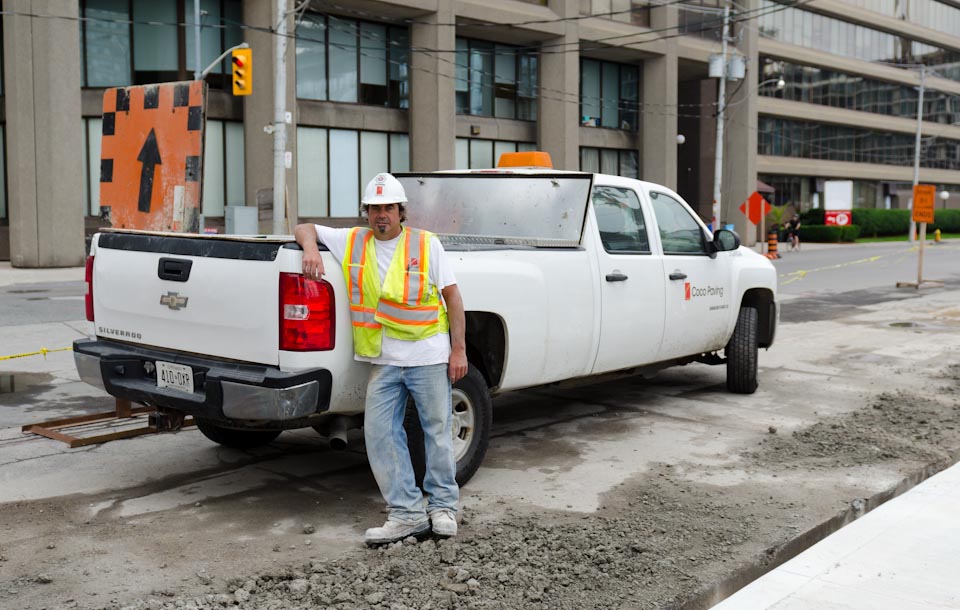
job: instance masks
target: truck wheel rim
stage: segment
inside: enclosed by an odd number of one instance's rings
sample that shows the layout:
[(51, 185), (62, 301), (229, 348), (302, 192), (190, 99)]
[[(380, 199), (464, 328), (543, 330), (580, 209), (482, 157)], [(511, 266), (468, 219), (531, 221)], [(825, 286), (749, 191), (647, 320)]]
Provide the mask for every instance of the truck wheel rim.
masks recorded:
[(459, 462), (467, 453), (473, 440), (475, 432), (475, 410), (472, 402), (465, 392), (457, 389), (452, 389), (452, 437), (455, 460)]

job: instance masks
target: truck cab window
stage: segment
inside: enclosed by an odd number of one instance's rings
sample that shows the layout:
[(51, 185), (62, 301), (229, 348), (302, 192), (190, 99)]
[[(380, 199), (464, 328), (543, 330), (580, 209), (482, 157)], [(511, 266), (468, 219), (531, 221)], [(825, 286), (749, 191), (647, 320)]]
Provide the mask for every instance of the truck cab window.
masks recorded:
[(664, 254), (706, 254), (706, 246), (702, 229), (693, 217), (681, 202), (667, 194), (651, 191), (650, 196), (652, 201), (655, 215), (659, 228)]
[(648, 234), (639, 200), (635, 192), (631, 189), (605, 186), (596, 186), (593, 190), (592, 200), (602, 243), (605, 250), (612, 253), (623, 253), (650, 254)]

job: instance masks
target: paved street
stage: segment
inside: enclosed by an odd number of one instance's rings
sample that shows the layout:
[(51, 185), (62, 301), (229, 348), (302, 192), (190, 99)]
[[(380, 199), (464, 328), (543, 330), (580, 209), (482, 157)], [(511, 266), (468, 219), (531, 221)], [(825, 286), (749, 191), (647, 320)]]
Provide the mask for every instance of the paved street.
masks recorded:
[[(473, 598), (501, 602), (503, 607), (530, 607), (529, 590), (561, 607), (660, 607), (681, 602), (704, 608), (758, 573), (757, 557), (785, 557), (796, 541), (824, 534), (876, 504), (931, 465), (942, 464), (960, 448), (960, 433), (954, 425), (960, 344), (960, 288), (947, 260), (957, 246), (943, 245), (933, 268), (948, 285), (920, 291), (890, 288), (901, 268), (909, 271), (907, 246), (886, 244), (788, 252), (777, 264), (784, 287), (784, 309), (776, 346), (760, 355), (760, 390), (749, 397), (723, 391), (724, 368), (696, 364), (668, 370), (650, 380), (629, 379), (568, 389), (549, 388), (509, 394), (496, 401), (494, 437), (484, 466), (463, 491), (466, 520), (460, 540), (442, 558), (418, 561), (413, 549), (392, 557), (360, 548), (362, 529), (382, 519), (380, 499), (357, 438), (346, 452), (334, 452), (311, 429), (286, 433), (270, 447), (245, 452), (222, 449), (192, 430), (70, 450), (57, 442), (21, 434), (19, 425), (70, 413), (109, 410), (111, 399), (77, 381), (69, 351), (0, 362), (0, 373), (12, 374), (15, 392), (0, 393), (0, 606), (32, 609), (72, 606), (90, 608), (211, 595), (234, 597), (235, 578), (269, 574), (252, 607), (263, 607), (288, 588), (283, 570), (302, 570), (312, 560), (361, 583), (358, 564), (375, 575), (391, 561), (404, 561), (414, 587), (430, 588), (450, 565), (465, 567), (482, 583)], [(82, 269), (76, 279), (0, 285), (0, 308), (21, 313), (21, 323), (0, 326), (1, 355), (66, 346), (88, 328), (63, 303), (81, 309)], [(552, 552), (554, 577), (536, 572)], [(608, 564), (587, 559), (599, 552)]]

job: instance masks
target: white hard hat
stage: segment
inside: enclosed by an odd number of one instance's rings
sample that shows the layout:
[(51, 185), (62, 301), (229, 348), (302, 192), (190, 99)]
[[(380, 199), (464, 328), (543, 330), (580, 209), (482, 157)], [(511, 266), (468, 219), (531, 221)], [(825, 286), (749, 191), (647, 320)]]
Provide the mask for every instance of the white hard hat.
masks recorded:
[(374, 205), (394, 203), (404, 203), (408, 201), (403, 187), (399, 181), (389, 173), (384, 172), (376, 175), (366, 186), (361, 203), (365, 205), (375, 204)]

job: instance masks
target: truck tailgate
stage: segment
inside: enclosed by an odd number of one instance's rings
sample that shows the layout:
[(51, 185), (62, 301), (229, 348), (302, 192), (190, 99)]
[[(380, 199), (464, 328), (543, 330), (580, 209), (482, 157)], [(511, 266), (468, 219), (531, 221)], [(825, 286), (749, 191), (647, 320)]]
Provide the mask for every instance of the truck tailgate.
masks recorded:
[(94, 302), (96, 336), (161, 348), (271, 365), (278, 365), (279, 307), (279, 243), (121, 233), (99, 234), (94, 250)]

